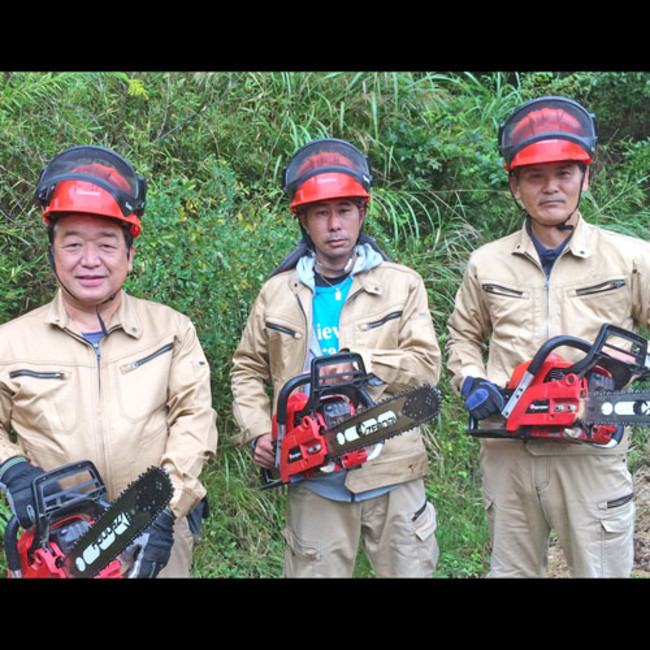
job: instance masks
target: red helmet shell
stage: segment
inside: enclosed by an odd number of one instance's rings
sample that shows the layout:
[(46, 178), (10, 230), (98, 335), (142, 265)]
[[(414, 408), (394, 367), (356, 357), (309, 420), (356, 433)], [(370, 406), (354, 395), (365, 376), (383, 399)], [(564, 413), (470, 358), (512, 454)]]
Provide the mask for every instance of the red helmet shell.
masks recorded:
[(43, 211), (43, 220), (49, 225), (55, 215), (65, 213), (78, 213), (118, 220), (128, 225), (133, 237), (137, 237), (142, 231), (141, 222), (138, 216), (133, 213), (127, 216), (123, 214), (114, 198), (105, 190), (87, 181), (75, 180), (66, 180), (60, 182), (56, 187), (49, 203)]
[(339, 198), (362, 198), (367, 205), (370, 200), (370, 195), (358, 181), (344, 173), (332, 172), (326, 172), (312, 177), (303, 182), (296, 192), (290, 204), (290, 208), (293, 213), (297, 213), (299, 207), (320, 201)]
[(565, 140), (556, 139), (538, 142), (529, 145), (516, 154), (509, 166), (504, 162), (505, 169), (509, 171), (515, 168), (523, 166), (544, 163), (567, 161), (574, 161), (589, 164), (592, 162), (591, 156), (580, 146), (574, 143)]

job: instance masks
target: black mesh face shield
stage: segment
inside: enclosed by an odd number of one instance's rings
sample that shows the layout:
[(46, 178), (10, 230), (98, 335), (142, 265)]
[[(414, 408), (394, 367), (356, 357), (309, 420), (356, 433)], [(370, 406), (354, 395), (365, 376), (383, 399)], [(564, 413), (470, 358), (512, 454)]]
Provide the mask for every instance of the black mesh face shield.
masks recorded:
[(290, 200), (293, 200), (297, 190), (306, 181), (319, 174), (332, 173), (340, 173), (348, 175), (354, 179), (368, 192), (372, 181), (370, 164), (366, 156), (346, 141), (330, 138), (311, 141), (296, 152), (284, 170), (283, 188)]
[(549, 96), (540, 98), (527, 102), (514, 111), (507, 121), (499, 126), (498, 145), (506, 170), (517, 166), (566, 159), (587, 163), (591, 162), (595, 151), (597, 139), (595, 116), (575, 101), (560, 97)]
[(122, 214), (127, 217), (133, 214), (139, 217), (144, 213), (146, 198), (146, 182), (144, 178), (137, 175), (132, 167), (123, 157), (108, 149), (95, 146), (79, 146), (67, 149), (54, 158), (41, 172), (36, 193), (36, 198), (44, 208), (48, 206), (57, 185), (64, 181), (85, 181), (102, 188), (114, 198)]

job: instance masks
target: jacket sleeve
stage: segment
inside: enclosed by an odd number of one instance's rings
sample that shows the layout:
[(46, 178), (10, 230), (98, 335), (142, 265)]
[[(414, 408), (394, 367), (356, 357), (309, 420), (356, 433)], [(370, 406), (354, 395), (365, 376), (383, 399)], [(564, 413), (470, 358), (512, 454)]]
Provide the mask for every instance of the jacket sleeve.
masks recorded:
[(397, 347), (365, 347), (353, 344), (351, 351), (361, 355), (367, 372), (375, 375), (385, 383), (391, 393), (397, 392), (422, 383), (437, 384), (440, 376), (441, 364), (441, 353), (429, 309), (425, 286), (420, 276), (413, 274), (413, 281), (409, 283), (407, 294), (400, 320)]
[(254, 302), (238, 347), (234, 355), (231, 373), (231, 385), (233, 401), (233, 413), (241, 432), (232, 438), (235, 444), (245, 444), (260, 436), (271, 432), (272, 420), (272, 411), (270, 398), (267, 391), (267, 386), (270, 379), (269, 352), (264, 330), (264, 294), (262, 290)]
[(650, 246), (644, 242), (635, 256), (631, 277), (633, 316), (637, 324), (647, 329), (650, 329)]
[(458, 392), (464, 380), (468, 376), (485, 378), (487, 375), (484, 361), (490, 329), (490, 317), (480, 287), (475, 266), (470, 259), (461, 284), (456, 296), (454, 309), (448, 321), (448, 335), (445, 347), (447, 359), (447, 368), (451, 376), (452, 385)]
[(20, 446), (14, 443), (10, 434), (11, 429), (12, 409), (12, 401), (11, 397), (8, 393), (3, 381), (0, 378), (0, 464), (12, 456), (21, 455), (26, 455)]
[(168, 438), (161, 465), (169, 471), (174, 488), (174, 495), (169, 506), (176, 516), (186, 516), (205, 495), (206, 491), (200, 481), (200, 475), (206, 461), (215, 455), (218, 436), (216, 424), (216, 414), (212, 406), (209, 365), (199, 342), (194, 326), (189, 322), (176, 350), (169, 376), (168, 419)]

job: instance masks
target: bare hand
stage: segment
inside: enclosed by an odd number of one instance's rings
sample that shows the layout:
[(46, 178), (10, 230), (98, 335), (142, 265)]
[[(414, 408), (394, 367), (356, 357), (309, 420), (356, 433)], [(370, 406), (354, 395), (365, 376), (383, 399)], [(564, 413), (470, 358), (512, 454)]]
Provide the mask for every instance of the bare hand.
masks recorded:
[(256, 442), (254, 449), (254, 455), (253, 459), (255, 464), (265, 469), (273, 469), (275, 466), (275, 451), (273, 443), (272, 434), (268, 433), (259, 437)]
[(341, 364), (334, 364), (325, 366), (320, 369), (320, 377), (332, 375), (342, 375), (340, 376), (322, 380), (322, 384), (334, 384), (352, 380), (352, 374), (345, 374), (348, 373), (353, 373), (355, 370), (354, 364), (348, 362)]

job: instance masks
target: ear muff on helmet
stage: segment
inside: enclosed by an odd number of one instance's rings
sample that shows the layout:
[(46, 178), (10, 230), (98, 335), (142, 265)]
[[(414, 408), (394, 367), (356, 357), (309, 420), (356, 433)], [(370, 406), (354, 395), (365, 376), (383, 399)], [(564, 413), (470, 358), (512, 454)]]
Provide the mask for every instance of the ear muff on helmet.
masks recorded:
[(283, 188), (290, 200), (290, 208), (295, 215), (299, 207), (319, 201), (337, 198), (361, 198), (367, 204), (370, 199), (369, 189), (372, 181), (372, 176), (368, 159), (352, 145), (342, 140), (328, 138), (310, 142), (296, 152), (284, 170)]
[(81, 146), (68, 149), (57, 156), (42, 170), (35, 197), (43, 208), (43, 219), (48, 225), (59, 214), (74, 212), (118, 220), (127, 226), (133, 237), (137, 237), (141, 231), (141, 217), (144, 213), (146, 200), (146, 182), (144, 178), (137, 175), (129, 163), (123, 158), (111, 150), (94, 146)]
[(500, 126), (498, 140), (499, 150), (504, 160), (504, 168), (509, 172), (520, 166), (551, 162), (573, 161), (587, 165), (591, 163), (595, 152), (597, 137), (595, 116), (575, 101), (560, 97), (549, 96), (532, 100), (522, 105)]

